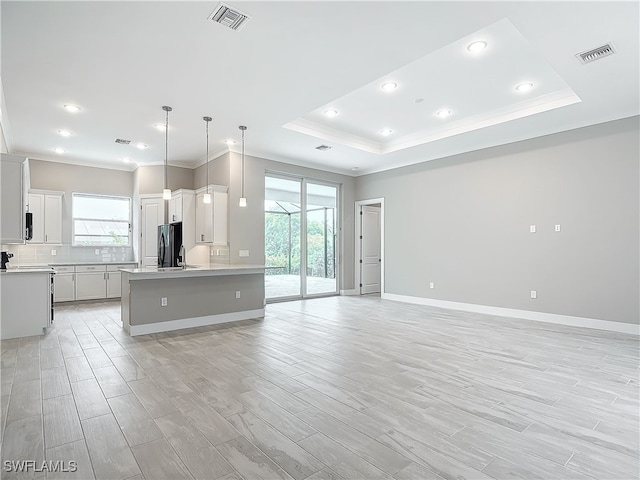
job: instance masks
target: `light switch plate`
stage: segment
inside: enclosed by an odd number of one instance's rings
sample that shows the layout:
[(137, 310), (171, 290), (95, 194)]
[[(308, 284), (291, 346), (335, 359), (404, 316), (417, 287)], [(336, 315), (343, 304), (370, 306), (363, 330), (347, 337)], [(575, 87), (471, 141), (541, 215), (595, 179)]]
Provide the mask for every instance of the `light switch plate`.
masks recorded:
[(161, 300), (161, 306), (163, 307), (167, 306), (168, 303), (167, 298), (168, 297), (162, 297)]
[(531, 294), (531, 299), (536, 299), (537, 297), (537, 291), (533, 290), (532, 289), (530, 296)]
[(249, 255), (249, 250), (239, 250), (239, 257), (248, 257)]
[(530, 225), (530, 233), (536, 233), (536, 226), (534, 225)]
[(434, 289), (435, 287), (435, 286), (434, 282), (430, 282), (429, 287), (430, 289)]
[(51, 256), (55, 256), (57, 255), (57, 251), (54, 249), (52, 249), (51, 252)]
[(560, 232), (561, 230), (561, 225), (557, 224), (555, 226), (555, 232)]
[(235, 297), (236, 299), (240, 299), (241, 297), (241, 291), (236, 291), (235, 293)]

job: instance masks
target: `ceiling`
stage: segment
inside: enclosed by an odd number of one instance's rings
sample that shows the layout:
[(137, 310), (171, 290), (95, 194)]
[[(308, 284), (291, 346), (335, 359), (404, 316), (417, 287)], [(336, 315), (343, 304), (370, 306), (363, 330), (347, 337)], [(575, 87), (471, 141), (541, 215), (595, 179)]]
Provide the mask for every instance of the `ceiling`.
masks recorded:
[[(10, 153), (26, 154), (36, 158), (124, 169), (163, 163), (165, 156), (165, 134), (153, 126), (165, 123), (164, 104), (173, 108), (169, 115), (168, 163), (195, 168), (206, 158), (205, 114), (210, 116), (209, 159), (240, 147), (239, 125), (246, 125), (246, 154), (352, 175), (370, 173), (640, 114), (640, 14), (638, 2), (381, 2), (264, 2), (224, 2), (251, 18), (238, 32), (207, 19), (220, 2), (115, 2), (1, 1), (1, 37), (2, 123)], [(613, 44), (617, 53), (583, 65), (575, 55), (609, 42)], [(480, 39), (488, 44), (481, 52), (470, 52), (467, 45)], [(83, 109), (74, 115), (63, 109), (64, 104), (76, 104)], [(534, 84), (528, 92), (517, 92), (515, 86), (526, 81)], [(394, 81), (398, 87), (389, 93), (379, 87), (385, 82)], [(452, 112), (445, 119), (435, 115), (440, 109)], [(333, 108), (339, 113), (330, 119), (323, 112)], [(58, 135), (58, 129), (73, 132), (67, 139)], [(116, 138), (131, 140), (131, 145), (115, 144)], [(149, 146), (145, 151), (133, 147), (139, 141)], [(225, 139), (236, 139), (236, 145), (226, 146)], [(62, 155), (53, 152), (54, 146), (66, 150)], [(315, 149), (322, 144), (332, 148), (322, 151)]]

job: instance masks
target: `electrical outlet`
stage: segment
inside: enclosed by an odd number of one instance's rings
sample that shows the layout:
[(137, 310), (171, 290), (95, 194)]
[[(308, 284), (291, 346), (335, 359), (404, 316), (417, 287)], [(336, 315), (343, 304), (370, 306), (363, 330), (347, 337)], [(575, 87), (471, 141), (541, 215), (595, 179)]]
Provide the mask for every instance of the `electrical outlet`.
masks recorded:
[(239, 257), (249, 257), (249, 250), (239, 250)]
[(555, 226), (555, 232), (560, 232), (561, 230), (561, 225), (557, 224)]
[(436, 288), (435, 287), (435, 286), (434, 282), (430, 282), (429, 284), (429, 288), (432, 289)]
[(537, 299), (537, 291), (533, 290), (532, 290), (530, 294), (531, 299)]
[(220, 256), (220, 249), (216, 249), (216, 256)]
[(98, 255), (100, 254), (100, 249), (95, 249), (94, 252), (97, 256)]
[(51, 256), (56, 256), (57, 254), (57, 253), (56, 249), (52, 249), (51, 252)]
[(167, 298), (168, 297), (162, 297), (161, 300), (161, 305), (162, 307), (166, 307), (168, 303)]
[(236, 299), (240, 299), (241, 297), (241, 293), (240, 291), (236, 291), (235, 293), (235, 297)]
[(536, 233), (536, 225), (530, 225), (530, 233)]
[(214, 250), (212, 249), (210, 249), (210, 256), (214, 256)]

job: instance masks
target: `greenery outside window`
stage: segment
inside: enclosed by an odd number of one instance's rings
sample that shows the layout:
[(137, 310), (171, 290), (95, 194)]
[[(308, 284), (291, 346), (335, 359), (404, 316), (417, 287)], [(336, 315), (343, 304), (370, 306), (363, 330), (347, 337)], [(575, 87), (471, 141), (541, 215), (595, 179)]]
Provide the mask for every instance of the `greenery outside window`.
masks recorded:
[(131, 246), (131, 199), (127, 197), (112, 196), (77, 193), (72, 194), (72, 223), (73, 245), (78, 246)]

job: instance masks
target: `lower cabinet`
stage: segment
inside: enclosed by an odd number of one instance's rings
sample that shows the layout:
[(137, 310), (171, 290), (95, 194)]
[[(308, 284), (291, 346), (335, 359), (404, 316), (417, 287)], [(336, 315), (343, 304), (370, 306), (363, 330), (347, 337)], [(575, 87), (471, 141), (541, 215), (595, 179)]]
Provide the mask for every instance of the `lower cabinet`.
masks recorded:
[(54, 277), (54, 302), (61, 302), (79, 300), (96, 300), (108, 298), (121, 298), (121, 274), (119, 269), (130, 267), (134, 264), (118, 264), (116, 265), (85, 265), (54, 267), (57, 273)]
[(83, 300), (102, 299), (106, 298), (106, 266), (102, 265), (93, 265), (89, 266), (76, 266), (76, 300)]
[(54, 276), (54, 302), (58, 302), (71, 301), (75, 300), (75, 267), (71, 266), (55, 267), (56, 273)]
[(121, 298), (121, 272), (118, 272), (119, 268), (124, 268), (120, 265), (110, 265), (107, 266), (106, 281), (106, 298)]

